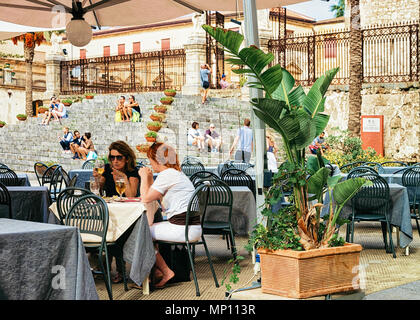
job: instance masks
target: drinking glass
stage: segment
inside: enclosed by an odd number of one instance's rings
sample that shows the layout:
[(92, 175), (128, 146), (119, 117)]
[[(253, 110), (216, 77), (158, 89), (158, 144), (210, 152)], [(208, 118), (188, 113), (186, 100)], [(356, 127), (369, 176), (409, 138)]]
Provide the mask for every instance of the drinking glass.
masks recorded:
[(104, 161), (102, 160), (97, 159), (95, 162), (94, 169), (95, 170), (96, 170), (99, 175), (102, 175), (103, 174), (105, 169), (104, 170), (105, 166)]
[(126, 187), (125, 180), (120, 178), (115, 183), (116, 190), (118, 193), (120, 197), (119, 201), (120, 200), (122, 200), (122, 194), (124, 194)]
[(90, 191), (96, 195), (100, 195), (99, 185), (98, 181), (94, 178), (92, 177), (90, 180)]

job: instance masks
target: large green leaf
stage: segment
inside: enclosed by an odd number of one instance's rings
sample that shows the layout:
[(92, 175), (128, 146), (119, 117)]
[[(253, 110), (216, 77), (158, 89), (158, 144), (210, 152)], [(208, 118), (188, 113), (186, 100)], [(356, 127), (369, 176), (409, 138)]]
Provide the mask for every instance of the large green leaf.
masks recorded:
[(207, 25), (203, 25), (202, 28), (214, 38), (218, 42), (229, 52), (233, 54), (238, 55), (240, 47), (244, 39), (243, 35), (237, 32), (220, 28), (215, 28), (211, 26)]
[(327, 168), (323, 167), (324, 168), (319, 169), (316, 173), (309, 178), (307, 182), (308, 189), (308, 193), (311, 193), (316, 195), (316, 199), (319, 199), (323, 192), (324, 187), (327, 182), (330, 172), (331, 171)]
[(280, 122), (280, 115), (285, 107), (285, 102), (271, 99), (263, 98), (261, 99), (252, 99), (251, 102), (254, 107), (254, 111), (258, 118), (259, 118), (265, 123), (271, 127), (282, 135), (284, 139), (286, 138), (284, 130)]
[(295, 80), (293, 77), (286, 69), (282, 68), (282, 80), (280, 84), (273, 93), (273, 98), (279, 100), (285, 101), (287, 106), (291, 106), (289, 99), (289, 93), (293, 88), (295, 84)]
[(269, 65), (274, 59), (274, 55), (271, 53), (265, 53), (260, 49), (254, 46), (250, 46), (242, 49), (238, 55), (256, 74), (261, 74), (265, 67)]
[(325, 114), (318, 114), (313, 118), (313, 122), (315, 125), (316, 131), (315, 135), (316, 137), (320, 135), (325, 129), (328, 123), (330, 116)]
[(366, 179), (362, 178), (355, 178), (347, 180), (337, 183), (333, 189), (333, 196), (334, 200), (338, 206), (342, 206), (354, 196), (364, 185), (368, 183)]
[(262, 74), (261, 75), (261, 80), (264, 85), (265, 88), (269, 94), (272, 94), (279, 87), (281, 82), (282, 82), (282, 69), (280, 65), (276, 65), (268, 69)]
[(298, 123), (299, 127), (297, 129), (298, 133), (294, 139), (294, 143), (298, 149), (303, 149), (307, 147), (316, 137), (316, 128), (315, 124), (308, 114), (301, 108), (296, 110), (296, 119)]
[(292, 107), (293, 106), (303, 106), (303, 102), (306, 96), (306, 95), (301, 85), (300, 85), (294, 89), (294, 90), (290, 92), (288, 97), (289, 101), (289, 105)]

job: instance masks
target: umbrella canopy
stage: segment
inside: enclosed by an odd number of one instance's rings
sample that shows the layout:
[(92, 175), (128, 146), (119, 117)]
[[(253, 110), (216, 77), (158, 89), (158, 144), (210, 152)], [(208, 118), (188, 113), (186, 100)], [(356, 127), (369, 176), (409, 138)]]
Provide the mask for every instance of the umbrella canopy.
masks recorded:
[(0, 22), (0, 41), (3, 40), (7, 40), (25, 33), (33, 32), (37, 32), (50, 31), (58, 30), (60, 29), (48, 28), (39, 28), (27, 26), (19, 25), (11, 23), (5, 22)]
[[(0, 20), (20, 24), (29, 24), (35, 27), (54, 28), (65, 27), (73, 16), (81, 13), (86, 21), (91, 25), (106, 26), (119, 26), (140, 25), (158, 22), (168, 20), (194, 12), (213, 11), (243, 11), (243, 0), (213, 0), (209, 1), (197, 0), (91, 0), (85, 0), (77, 5), (71, 0), (0, 0)], [(257, 0), (257, 9), (261, 9), (285, 6), (307, 1), (308, 0)]]

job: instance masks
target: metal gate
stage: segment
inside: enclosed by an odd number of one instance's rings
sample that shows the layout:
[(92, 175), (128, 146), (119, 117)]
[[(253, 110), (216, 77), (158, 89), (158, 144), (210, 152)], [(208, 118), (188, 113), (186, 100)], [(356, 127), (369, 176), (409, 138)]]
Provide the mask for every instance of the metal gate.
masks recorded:
[(270, 11), (270, 20), (272, 21), (274, 36), (274, 40), (276, 40), (277, 50), (276, 49), (277, 55), (277, 63), (284, 67), (285, 67), (286, 63), (286, 38), (287, 34), (286, 25), (286, 8), (278, 7)]
[[(221, 88), (219, 83), (221, 79), (222, 74), (224, 74), (224, 52), (222, 48), (218, 45), (217, 41), (212, 38), (207, 32), (206, 35), (206, 62), (210, 67), (212, 72), (212, 76), (210, 80), (210, 88), (215, 89), (215, 88), (219, 89)], [(225, 16), (216, 11), (217, 12), (211, 13), (210, 11), (206, 11), (206, 24), (216, 27), (224, 28), (224, 24)]]

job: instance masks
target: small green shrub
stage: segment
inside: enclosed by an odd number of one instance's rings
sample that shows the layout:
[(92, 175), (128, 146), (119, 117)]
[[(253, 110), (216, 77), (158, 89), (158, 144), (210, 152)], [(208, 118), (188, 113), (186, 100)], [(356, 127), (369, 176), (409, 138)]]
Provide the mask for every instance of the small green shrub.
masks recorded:
[(5, 122), (0, 120), (0, 125), (5, 125), (7, 123)]
[(160, 127), (162, 126), (161, 122), (157, 121), (150, 121), (152, 122), (148, 122), (147, 125), (148, 126)]
[(27, 116), (26, 114), (19, 114), (18, 113), (17, 118), (25, 118), (26, 120)]
[(159, 100), (162, 101), (172, 101), (175, 100), (171, 97), (163, 97)]
[(146, 137), (157, 138), (157, 133), (153, 131), (150, 131), (146, 133)]
[(70, 99), (65, 99), (60, 102), (64, 103), (68, 103), (71, 104), (74, 102)]
[(169, 92), (167, 93), (171, 92), (169, 93), (174, 93), (177, 91), (174, 89), (165, 89), (164, 92)]

